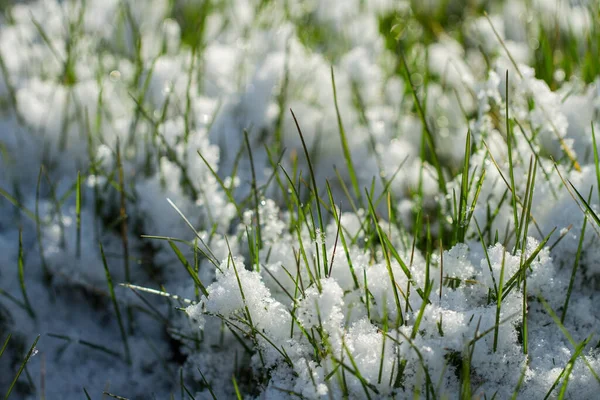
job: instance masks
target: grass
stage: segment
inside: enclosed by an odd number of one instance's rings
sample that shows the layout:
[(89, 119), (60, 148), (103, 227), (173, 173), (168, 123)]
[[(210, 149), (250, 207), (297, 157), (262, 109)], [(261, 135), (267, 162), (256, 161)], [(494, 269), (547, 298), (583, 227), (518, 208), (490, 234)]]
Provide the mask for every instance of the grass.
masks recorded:
[[(204, 335), (228, 340), (243, 349), (244, 359), (255, 355), (256, 369), (236, 364), (225, 391), (236, 398), (257, 394), (268, 385), (274, 373), (268, 357), (277, 357), (297, 380), (295, 355), (263, 326), (259, 310), (253, 309), (241, 271), (246, 268), (275, 283), (269, 288), (289, 302), (289, 339), (304, 343), (309, 350), (304, 356), (309, 385), (317, 392), (320, 380), (332, 396), (378, 398), (387, 384), (391, 395), (433, 399), (445, 397), (443, 380), (456, 373), (458, 397), (467, 400), (484, 392), (474, 354), (490, 334), (490, 359), (503, 355), (501, 327), (509, 321), (517, 326), (520, 351), (525, 358), (531, 356), (532, 328), (539, 316), (529, 314), (530, 307), (540, 307), (571, 344), (572, 351), (546, 395), (567, 398), (575, 365), (583, 360), (591, 374), (598, 380), (588, 356), (592, 335), (576, 340), (567, 331), (580, 280), (584, 255), (594, 233), (586, 229), (589, 221), (597, 234), (600, 222), (591, 191), (585, 198), (571, 181), (582, 166), (555, 126), (550, 129), (563, 154), (552, 169), (535, 125), (518, 115), (518, 83), (523, 77), (509, 47), (484, 10), (470, 6), (458, 11), (447, 0), (430, 14), (412, 1), (413, 11), (379, 16), (379, 28), (391, 65), (384, 73), (403, 83), (403, 97), (391, 138), (400, 139), (400, 115), (410, 115), (419, 122), (416, 182), (407, 183), (412, 160), (384, 160), (371, 113), (360, 82), (352, 82), (352, 102), (347, 102), (335, 79), (343, 73), (337, 62), (349, 44), (311, 14), (295, 20), (287, 9), (282, 17), (297, 28), (298, 42), (309, 51), (321, 51), (329, 63), (335, 126), (342, 168), (321, 182), (322, 170), (331, 164), (317, 142), (310, 149), (303, 131), (302, 111), (293, 104), (299, 97), (291, 42), (287, 39), (283, 74), (273, 101), (278, 106), (272, 122), (257, 138), (264, 149), (251, 143), (252, 126), (240, 130), (231, 174), (227, 177), (198, 150), (199, 161), (184, 151), (199, 129), (193, 101), (201, 93), (205, 54), (214, 33), (212, 16), (223, 14), (223, 30), (237, 23), (225, 7), (206, 0), (195, 6), (171, 1), (168, 13), (180, 23), (182, 47), (190, 54), (184, 69), (187, 82), (181, 94), (171, 82), (163, 102), (157, 107), (149, 101), (157, 62), (168, 50), (164, 49), (150, 59), (144, 57), (144, 32), (126, 1), (120, 7), (120, 29), (130, 31), (132, 43), (113, 43), (131, 64), (133, 77), (124, 89), (132, 115), (123, 141), (114, 146), (114, 163), (110, 168), (96, 158), (95, 147), (111, 142), (102, 133), (111, 131), (110, 100), (99, 90), (96, 115), (80, 110), (61, 118), (59, 148), (67, 150), (74, 130), (83, 130), (88, 146), (66, 191), (51, 163), (40, 167), (35, 192), (35, 211), (21, 197), (21, 181), (0, 190), (4, 202), (35, 224), (35, 240), (48, 291), (59, 276), (49, 253), (49, 227), (58, 226), (60, 248), (70, 252), (70, 229), (63, 221), (74, 203), (75, 229), (74, 261), (84, 260), (88, 204), (93, 204), (93, 216), (108, 292), (89, 302), (115, 316), (123, 348), (120, 352), (85, 338), (45, 332), (50, 337), (113, 356), (132, 366), (138, 357), (130, 346), (143, 329), (139, 321), (149, 315), (170, 335), (173, 348), (196, 354), (213, 350)], [(445, 162), (443, 146), (449, 145), (435, 123), (438, 116), (428, 88), (446, 83), (427, 68), (428, 51), (425, 46), (448, 34), (467, 50), (471, 45), (460, 22), (463, 17), (488, 19), (499, 49), (514, 64), (517, 76), (505, 72), (504, 104), (493, 104), (486, 115), (502, 140), (506, 157), (497, 153), (489, 131), (467, 129), (458, 166)], [(473, 336), (462, 349), (441, 347), (444, 373), (429, 365), (424, 343), (432, 336), (441, 341), (451, 334), (451, 322), (440, 312), (431, 331), (431, 307), (443, 306), (454, 290), (477, 290), (483, 283), (473, 278), (453, 277), (447, 251), (463, 242), (483, 253), (483, 269), (492, 276), (486, 303), (480, 306), (491, 312), (493, 323), (484, 327), (474, 312), (468, 325)], [(540, 226), (540, 187), (557, 200), (567, 191), (581, 210), (582, 223), (572, 230), (578, 237), (563, 305), (556, 313), (538, 293), (531, 293), (530, 273), (551, 239), (556, 247), (568, 234), (555, 235), (556, 227)], [(167, 188), (161, 157), (180, 173), (181, 198), (209, 203), (214, 190), (235, 209), (234, 218), (221, 223), (207, 206), (199, 219), (168, 201), (193, 234), (193, 240), (144, 231), (144, 215), (137, 208), (145, 193), (135, 193), (136, 181), (160, 175), (163, 189)], [(349, 335), (351, 315), (344, 315), (343, 334), (338, 344), (317, 301), (314, 324), (304, 323), (301, 315), (312, 288), (321, 296), (327, 295), (326, 283), (346, 274), (350, 283), (343, 296), (354, 298), (381, 340), (374, 380), (344, 335)], [(536, 76), (557, 91), (565, 81), (555, 79), (561, 71), (591, 83), (600, 73), (595, 63), (599, 31), (594, 23), (583, 39), (572, 32), (553, 32), (539, 22), (539, 47), (532, 52)], [(211, 283), (201, 278), (209, 267), (217, 274), (233, 268), (242, 306), (237, 314), (206, 314), (220, 323), (221, 332), (188, 332), (172, 326), (186, 306), (199, 306), (212, 300)], [(12, 313), (26, 312), (32, 320), (40, 319), (27, 277), (32, 268), (22, 238), (30, 233), (19, 226), (17, 259), (18, 295), (0, 284), (0, 294)], [(64, 53), (47, 33), (42, 21), (31, 21), (42, 42), (62, 66), (59, 82), (69, 89), (77, 85), (78, 40), (69, 40)], [(359, 172), (363, 167), (352, 135), (358, 132), (341, 115), (352, 111), (369, 138), (369, 155), (380, 169), (388, 163), (396, 169), (362, 182)], [(197, 367), (201, 380), (184, 376), (183, 368), (173, 385), (181, 398), (194, 398), (195, 391), (205, 389), (216, 400), (221, 382)], [(13, 392), (34, 351), (39, 335), (20, 365), (10, 347), (16, 332), (9, 334), (0, 350), (0, 363), (8, 360), (16, 373), (5, 398)], [(190, 300), (163, 287), (170, 262), (184, 266), (186, 283), (195, 296)], [(7, 90), (0, 105), (21, 120), (13, 77), (1, 53), (0, 70)], [(286, 226), (275, 240), (266, 240), (271, 221), (262, 216), (265, 199), (275, 193), (281, 208), (275, 217)], [(144, 243), (169, 256), (160, 264), (151, 254), (147, 274), (138, 286), (137, 258)], [(120, 239), (120, 251), (114, 258), (123, 265), (117, 282), (102, 243), (113, 233)], [(184, 135), (172, 141), (159, 128), (176, 115), (184, 118)], [(389, 299), (379, 297), (380, 283), (369, 276), (379, 265), (385, 269)], [(590, 123), (598, 196), (600, 192), (600, 172), (594, 122)], [(270, 23), (262, 21), (274, 4), (262, 1), (253, 28), (265, 28)], [(67, 33), (75, 39), (82, 34), (83, 9), (69, 25)], [(117, 297), (116, 284), (132, 290), (143, 307)], [(269, 263), (283, 243), (292, 262), (279, 266)], [(499, 267), (490, 260), (489, 249), (497, 243), (505, 245)], [(528, 387), (524, 368), (516, 382), (513, 398)], [(104, 189), (86, 190), (86, 178), (104, 178)], [(521, 311), (507, 318), (508, 303), (518, 296)], [(428, 196), (428, 173), (435, 177), (436, 198)], [(505, 262), (512, 256), (519, 258), (518, 267), (510, 273)], [(350, 213), (358, 219), (354, 232), (343, 220)], [(288, 149), (292, 135), (297, 135), (302, 149)], [(497, 54), (481, 54), (487, 61), (486, 77)], [(274, 387), (292, 397), (307, 397), (291, 389)], [(459, 105), (468, 123), (478, 117)], [(532, 234), (540, 240), (533, 250), (526, 247)], [(544, 119), (553, 126), (549, 110), (539, 107)], [(68, 107), (75, 107), (79, 100), (69, 91)], [(159, 360), (162, 364), (183, 366), (183, 361)], [(97, 396), (84, 381), (86, 398)], [(144, 298), (140, 292), (153, 295), (165, 303)], [(400, 200), (410, 201), (411, 210), (402, 209)], [(106, 397), (124, 398), (105, 389)], [(148, 152), (136, 147), (137, 136)], [(243, 179), (241, 189), (229, 183)], [(246, 225), (245, 212), (251, 211), (250, 223)], [(393, 358), (391, 371), (383, 361)], [(217, 246), (227, 247), (225, 258)], [(499, 393), (483, 393), (492, 399)]]
[[(23, 372), (28, 362), (32, 356), (36, 348), (36, 345), (40, 337), (39, 334), (32, 344), (29, 350), (24, 359), (20, 365), (19, 368), (6, 393), (4, 399), (8, 400), (20, 376)], [(4, 350), (6, 347), (10, 338), (10, 335), (6, 341), (0, 354), (4, 353)]]

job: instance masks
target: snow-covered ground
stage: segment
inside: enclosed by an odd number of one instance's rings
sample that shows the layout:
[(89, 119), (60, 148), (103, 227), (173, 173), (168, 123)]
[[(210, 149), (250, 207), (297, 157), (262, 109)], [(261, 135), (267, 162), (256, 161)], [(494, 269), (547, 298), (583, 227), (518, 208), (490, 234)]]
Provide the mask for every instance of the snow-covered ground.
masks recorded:
[(594, 131), (600, 141), (600, 4), (595, 0), (467, 1), (317, 0), (301, 1), (215, 0), (39, 0), (6, 6), (0, 25), (0, 397), (36, 399), (107, 398), (110, 394), (130, 398), (234, 398), (237, 390), (243, 398), (510, 398), (595, 398), (600, 386), (600, 310), (594, 306), (600, 302), (600, 175)]

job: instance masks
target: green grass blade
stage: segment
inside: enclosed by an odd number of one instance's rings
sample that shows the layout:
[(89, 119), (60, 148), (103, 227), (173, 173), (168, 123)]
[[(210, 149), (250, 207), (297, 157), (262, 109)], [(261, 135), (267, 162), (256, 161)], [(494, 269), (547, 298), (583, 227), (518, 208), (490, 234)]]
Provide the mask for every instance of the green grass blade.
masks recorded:
[(76, 343), (90, 348), (96, 350), (100, 351), (117, 358), (122, 359), (121, 354), (102, 345), (97, 344), (86, 340), (80, 339), (74, 339), (66, 335), (50, 333), (47, 333), (46, 335), (53, 338), (64, 340), (70, 343)]
[(255, 208), (256, 228), (258, 248), (261, 249), (262, 247), (262, 240), (259, 203), (257, 184), (253, 156), (248, 136), (248, 132), (244, 129), (244, 139), (247, 147), (249, 158), (252, 180), (251, 182), (254, 199), (255, 205), (254, 203)]
[[(393, 291), (394, 299), (397, 309), (396, 322), (396, 327), (399, 327), (404, 324), (404, 318), (402, 314), (402, 306), (401, 306), (398, 292), (398, 288), (396, 282), (392, 268), (391, 263), (390, 250), (389, 252), (386, 245), (383, 245), (383, 251), (386, 261), (386, 265), (389, 277)], [(385, 244), (384, 238), (385, 234), (382, 230), (379, 224), (377, 216), (372, 203), (371, 198), (367, 190), (365, 188), (365, 192), (369, 206), (369, 211), (371, 216), (381, 243)], [(408, 303), (408, 298), (406, 300)]]
[(598, 200), (600, 203), (600, 161), (598, 153), (598, 147), (596, 141), (595, 131), (593, 121), (591, 124), (592, 135), (593, 149), (595, 168), (596, 175), (597, 181)]
[(457, 217), (455, 223), (457, 224), (456, 231), (457, 238), (456, 243), (463, 243), (468, 226), (467, 219), (468, 210), (467, 207), (467, 203), (469, 191), (469, 166), (471, 150), (471, 134), (469, 129), (466, 136), (465, 145), (465, 150), (463, 168), (461, 182), (461, 190), (459, 200), (459, 208)]
[(116, 297), (113, 284), (112, 279), (107, 263), (103, 247), (101, 242), (99, 242), (100, 251), (103, 264), (105, 272), (110, 295), (115, 311), (124, 347), (125, 353), (125, 358), (127, 363), (130, 364), (131, 362), (130, 351), (128, 342), (128, 338), (126, 333), (125, 328), (121, 314)]
[(599, 228), (600, 226), (600, 217), (595, 213), (593, 209), (590, 205), (570, 181), (569, 182), (569, 183), (571, 187), (575, 192), (580, 202), (583, 203), (584, 210), (588, 216), (589, 215), (592, 218)]
[(38, 176), (36, 186), (35, 211), (36, 233), (37, 241), (41, 264), (45, 279), (49, 279), (51, 275), (47, 265), (44, 249), (43, 242), (43, 236), (40, 222), (39, 213), (40, 190), (41, 184), (41, 180), (44, 168), (41, 164)]
[(239, 389), (238, 384), (234, 375), (232, 375), (232, 381), (237, 400), (242, 400), (243, 398)]
[(76, 256), (79, 260), (81, 253), (81, 202), (82, 198), (81, 191), (81, 175), (79, 171), (77, 172), (76, 191)]
[(207, 388), (213, 400), (217, 400), (217, 399), (210, 383), (209, 383), (200, 369), (201, 368), (197, 368), (197, 369), (200, 374), (202, 378), (203, 383)]
[(128, 398), (113, 394), (109, 392), (104, 391), (103, 394), (112, 398), (119, 400), (130, 400)]
[(11, 384), (9, 387), (4, 399), (7, 400), (9, 397), (18, 379), (25, 368), (26, 365), (33, 354), (35, 349), (35, 347), (40, 337), (40, 335), (38, 335), (31, 346), (27, 354)]
[(0, 358), (1, 358), (8, 345), (9, 342), (12, 335), (9, 333), (1, 349), (0, 350)]
[(205, 287), (199, 278), (196, 272), (181, 252), (177, 246), (172, 240), (168, 240), (169, 244), (177, 256), (178, 258), (194, 281), (196, 285), (207, 298), (209, 295)]
[(14, 197), (6, 191), (4, 189), (0, 188), (0, 196), (4, 197), (7, 200), (21, 211), (32, 220), (37, 223), (39, 223), (38, 218), (37, 220), (36, 215), (24, 206)]
[(400, 45), (398, 47), (401, 60), (404, 68), (405, 78), (409, 85), (410, 90), (421, 121), (423, 125), (425, 140), (431, 152), (432, 162), (438, 175), (438, 185), (440, 192), (447, 196), (447, 189), (445, 180), (439, 159), (437, 155), (433, 134), (427, 122), (426, 116), (421, 102), (418, 96), (415, 85), (413, 84), (404, 52)]
[(493, 352), (496, 353), (497, 349), (498, 339), (499, 333), (500, 317), (502, 301), (502, 296), (504, 287), (504, 283), (505, 263), (506, 251), (503, 251), (503, 256), (502, 260), (498, 286), (498, 292), (497, 299), (495, 320), (494, 331)]
[[(584, 215), (584, 218), (581, 230), (577, 251), (575, 257), (573, 264), (572, 271), (567, 291), (567, 295), (564, 303), (561, 317), (560, 322), (564, 323), (567, 314), (568, 306), (571, 295), (573, 288), (576, 275), (579, 265), (580, 257), (582, 252), (585, 233), (587, 222), (587, 215)], [(591, 198), (592, 190), (590, 188), (590, 197), (587, 199)]]
[(18, 262), (18, 269), (19, 281), (24, 303), (26, 307), (27, 311), (31, 318), (35, 319), (36, 317), (35, 313), (32, 307), (27, 294), (25, 281), (24, 270), (24, 256), (22, 238), (22, 229), (19, 229), (19, 239)]
[[(319, 200), (320, 199), (314, 171), (307, 146), (306, 145), (302, 132), (296, 117), (292, 110), (290, 109), (293, 118), (300, 137), (309, 168), (313, 188), (315, 196), (319, 224), (320, 230), (320, 234), (324, 234), (325, 232), (322, 214), (321, 207)], [(319, 236), (315, 232), (315, 236), (318, 240), (317, 241), (321, 241), (322, 246), (323, 268), (325, 269), (328, 264), (327, 259), (326, 245), (324, 240), (320, 240)], [(318, 270), (320, 271), (320, 267)]]
[(362, 198), (360, 189), (350, 150), (349, 148), (346, 134), (339, 109), (335, 79), (333, 66), (331, 66), (331, 77), (333, 92), (334, 102), (337, 118), (338, 127), (344, 156), (353, 189), (359, 203), (362, 204)]

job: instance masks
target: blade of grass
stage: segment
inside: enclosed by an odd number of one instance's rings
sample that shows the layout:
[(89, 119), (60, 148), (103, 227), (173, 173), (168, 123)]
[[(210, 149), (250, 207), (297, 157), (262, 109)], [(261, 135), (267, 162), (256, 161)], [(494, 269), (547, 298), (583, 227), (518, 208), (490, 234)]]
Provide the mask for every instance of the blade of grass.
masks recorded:
[(506, 251), (503, 251), (501, 267), (498, 286), (498, 291), (495, 318), (493, 348), (493, 352), (496, 353), (497, 349), (499, 333), (500, 317), (502, 301), (502, 296), (504, 287), (504, 283), (505, 263)]
[(43, 242), (43, 238), (39, 215), (39, 205), (40, 195), (41, 179), (44, 167), (41, 164), (38, 176), (36, 186), (35, 214), (36, 232), (38, 247), (42, 269), (45, 279), (49, 279), (51, 275), (47, 265), (44, 249)]
[(258, 248), (261, 249), (263, 245), (262, 241), (259, 202), (257, 185), (256, 176), (253, 157), (252, 151), (248, 137), (248, 132), (244, 129), (244, 139), (246, 144), (249, 158), (252, 180), (251, 184), (254, 198), (255, 213), (256, 221), (256, 228), (257, 240)]
[[(587, 215), (584, 215), (584, 218), (582, 226), (578, 245), (577, 250), (573, 264), (572, 271), (569, 283), (560, 321), (564, 324), (567, 313), (569, 301), (571, 296), (578, 267), (583, 246), (587, 221)], [(590, 193), (588, 199), (588, 201), (591, 197), (592, 193), (592, 188), (590, 188)]]
[(81, 175), (79, 171), (77, 172), (76, 191), (76, 255), (77, 259), (80, 259), (81, 253), (81, 193)]
[(31, 346), (24, 360), (21, 364), (17, 372), (17, 373), (7, 391), (4, 399), (7, 400), (15, 386), (18, 379), (25, 368), (26, 365), (34, 353), (35, 347), (40, 337), (40, 335), (38, 335)]
[(593, 122), (591, 122), (592, 139), (595, 169), (597, 181), (598, 200), (600, 203), (600, 161), (598, 153), (598, 147), (596, 141), (595, 131)]
[(232, 381), (233, 385), (237, 400), (243, 400), (243, 398), (239, 389), (238, 384), (234, 375), (232, 375)]
[(457, 217), (455, 223), (457, 224), (455, 236), (455, 243), (464, 243), (465, 234), (468, 227), (466, 222), (467, 214), (467, 203), (469, 191), (469, 166), (471, 151), (471, 134), (469, 129), (466, 137), (465, 144), (465, 148), (463, 168), (461, 180), (461, 188), (459, 200), (459, 208)]
[(111, 275), (108, 267), (103, 247), (101, 242), (99, 242), (100, 251), (109, 290), (111, 299), (114, 307), (120, 332), (124, 347), (125, 353), (125, 359), (128, 364), (131, 364), (130, 349), (129, 350), (128, 338), (125, 329), (120, 310), (117, 302)]
[[(319, 222), (320, 233), (321, 235), (325, 232), (321, 208), (319, 201), (318, 187), (317, 186), (315, 175), (309, 153), (300, 127), (296, 117), (292, 110), (290, 109), (293, 118), (302, 143), (302, 144), (309, 168), (313, 189), (315, 194), (318, 218)], [(315, 236), (318, 238), (317, 242), (321, 242), (322, 246), (323, 268), (325, 269), (328, 264), (327, 259), (327, 255), (325, 241), (319, 238), (315, 231)], [(318, 268), (319, 273), (321, 268)]]
[(1, 358), (3, 354), (7, 347), (12, 335), (9, 333), (1, 349), (0, 350), (0, 358)]
[(390, 253), (386, 248), (386, 243), (383, 238), (385, 234), (379, 225), (379, 222), (370, 197), (368, 192), (365, 188), (365, 192), (369, 206), (369, 211), (376, 229), (377, 233), (384, 248), (383, 251), (386, 261), (386, 265), (388, 274), (393, 291), (394, 299), (397, 308), (396, 313), (396, 320), (395, 322), (397, 328), (404, 324), (404, 318), (402, 314), (402, 308), (399, 297), (398, 290), (394, 274), (392, 269)]
[(583, 203), (583, 206), (585, 210), (586, 215), (588, 215), (592, 218), (599, 228), (600, 226), (600, 217), (596, 214), (591, 206), (579, 192), (571, 182), (569, 180), (569, 184), (576, 194), (580, 202)]
[(188, 304), (195, 304), (195, 302), (191, 300), (172, 294), (159, 290), (140, 286), (131, 284), (122, 283), (118, 285), (125, 287), (152, 294), (164, 297)]
[(58, 339), (64, 340), (70, 343), (76, 343), (100, 351), (117, 358), (122, 359), (121, 354), (104, 346), (81, 339), (74, 339), (67, 335), (58, 334), (50, 333), (46, 333), (47, 336)]
[(216, 267), (219, 268), (219, 264), (218, 260), (208, 245), (207, 245), (202, 237), (190, 222), (181, 211), (171, 200), (167, 198), (168, 203), (172, 206), (175, 210), (186, 223), (206, 249), (206, 254), (210, 256), (206, 258)]
[(333, 92), (334, 103), (337, 117), (338, 128), (339, 132), (344, 156), (351, 182), (357, 200), (362, 206), (362, 198), (360, 189), (350, 150), (349, 148), (346, 134), (339, 109), (335, 79), (333, 66), (331, 66), (331, 77)]
[[(123, 265), (126, 283), (131, 282), (130, 274), (129, 257), (128, 223), (128, 217), (126, 207), (125, 185), (124, 178), (124, 172), (119, 141), (117, 137), (116, 152), (116, 158), (118, 173), (119, 187), (120, 199), (119, 214), (121, 222), (121, 237), (123, 253)], [(127, 325), (130, 333), (132, 332), (133, 326), (133, 318), (132, 309), (127, 306)], [(130, 362), (129, 355), (127, 357), (128, 362)]]
[(37, 219), (35, 214), (28, 209), (23, 205), (14, 197), (6, 191), (4, 189), (0, 188), (0, 196), (4, 197), (7, 200), (21, 211), (28, 217), (32, 220), (37, 223), (39, 223), (38, 219)]
[(426, 116), (421, 102), (418, 96), (415, 85), (413, 84), (407, 62), (405, 56), (404, 51), (399, 42), (398, 49), (402, 63), (404, 68), (405, 78), (409, 84), (409, 88), (411, 92), (416, 107), (423, 126), (426, 141), (431, 153), (432, 162), (437, 172), (438, 178), (438, 186), (440, 191), (446, 196), (447, 194), (447, 189), (446, 184), (441, 166), (441, 164), (437, 155), (433, 134), (427, 122)]
[(213, 400), (217, 400), (217, 399), (211, 385), (207, 380), (202, 372), (199, 367), (197, 369), (200, 374), (202, 378), (203, 383), (207, 388)]
[[(519, 223), (517, 205), (518, 204), (514, 174), (514, 167), (512, 139), (513, 139), (512, 134), (509, 111), (509, 74), (507, 69), (506, 74), (505, 85), (506, 107), (506, 126), (507, 144), (508, 156), (509, 170), (510, 188), (512, 197), (513, 219), (514, 227), (515, 231), (519, 231)], [(518, 242), (519, 238), (517, 237), (514, 250), (516, 251), (518, 247)]]
[(36, 319), (36, 316), (27, 294), (25, 281), (24, 270), (24, 256), (22, 238), (22, 230), (20, 227), (19, 232), (19, 237), (18, 241), (19, 245), (18, 254), (18, 269), (19, 281), (24, 303), (26, 307), (28, 313), (32, 319)]
[(112, 398), (119, 400), (129, 400), (131, 399), (114, 394), (113, 394), (109, 392), (104, 391), (103, 394)]
[(185, 268), (194, 281), (195, 284), (206, 297), (210, 296), (209, 295), (205, 287), (199, 278), (195, 270), (189, 263), (185, 257), (181, 252), (177, 246), (173, 241), (169, 240), (169, 244), (177, 256), (179, 260)]

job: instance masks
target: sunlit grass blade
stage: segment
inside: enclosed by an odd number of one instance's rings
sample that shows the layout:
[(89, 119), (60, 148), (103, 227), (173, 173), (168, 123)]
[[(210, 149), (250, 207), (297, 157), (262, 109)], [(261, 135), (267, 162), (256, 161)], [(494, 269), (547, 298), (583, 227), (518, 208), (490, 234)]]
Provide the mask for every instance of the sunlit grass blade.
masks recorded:
[(232, 375), (232, 381), (233, 385), (237, 400), (242, 400), (243, 398), (239, 388), (238, 385), (237, 381), (234, 375)]
[(155, 289), (140, 286), (131, 284), (121, 283), (120, 286), (121, 286), (136, 290), (141, 291), (155, 295), (172, 299), (183, 303), (190, 304), (194, 304), (194, 301), (163, 291)]

